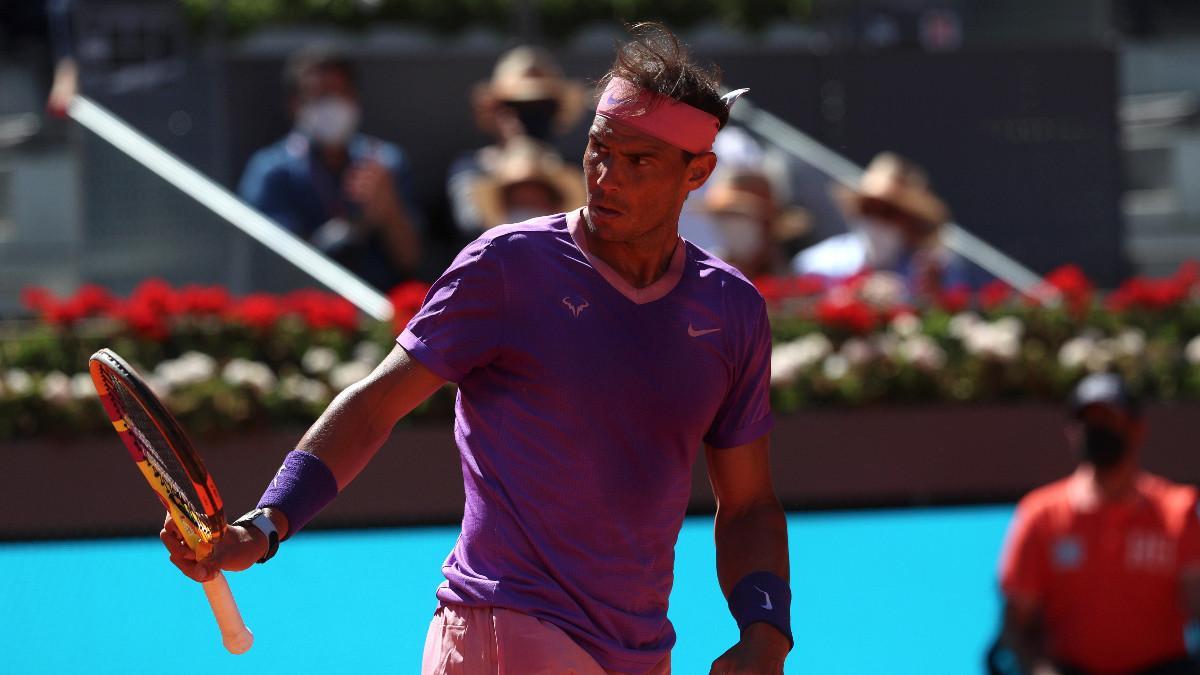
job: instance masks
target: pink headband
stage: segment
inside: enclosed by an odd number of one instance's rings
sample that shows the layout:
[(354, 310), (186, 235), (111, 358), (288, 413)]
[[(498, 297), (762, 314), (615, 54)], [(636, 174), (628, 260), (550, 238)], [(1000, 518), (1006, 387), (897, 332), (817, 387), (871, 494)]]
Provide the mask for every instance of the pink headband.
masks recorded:
[[(613, 77), (599, 100), (596, 114), (628, 125), (642, 132), (693, 154), (699, 154), (710, 150), (720, 126), (718, 119), (710, 114), (666, 96), (641, 89), (624, 79)], [(738, 90), (721, 98), (730, 106), (745, 90)]]

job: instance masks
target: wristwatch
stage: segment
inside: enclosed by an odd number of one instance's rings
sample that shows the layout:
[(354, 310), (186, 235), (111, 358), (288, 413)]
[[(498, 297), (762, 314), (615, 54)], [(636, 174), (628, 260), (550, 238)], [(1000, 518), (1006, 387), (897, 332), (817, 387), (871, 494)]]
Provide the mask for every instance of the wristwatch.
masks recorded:
[(268, 537), (268, 548), (263, 557), (259, 559), (256, 563), (264, 563), (270, 559), (276, 554), (279, 544), (279, 535), (272, 521), (261, 508), (256, 508), (237, 519), (233, 524), (241, 526), (253, 526)]

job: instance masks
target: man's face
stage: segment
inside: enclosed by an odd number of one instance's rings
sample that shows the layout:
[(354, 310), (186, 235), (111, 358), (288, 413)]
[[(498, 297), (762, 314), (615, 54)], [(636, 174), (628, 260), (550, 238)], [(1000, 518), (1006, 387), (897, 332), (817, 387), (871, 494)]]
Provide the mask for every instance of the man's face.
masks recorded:
[(1079, 453), (1082, 460), (1090, 463), (1101, 469), (1118, 464), (1140, 445), (1144, 428), (1140, 420), (1120, 406), (1099, 403), (1086, 406), (1080, 413), (1077, 421), (1067, 431), (1072, 444)]
[(341, 99), (352, 103), (357, 104), (357, 93), (351, 81), (341, 69), (332, 67), (318, 67), (309, 69), (299, 78), (296, 102), (297, 106), (329, 97)]
[(587, 211), (592, 233), (604, 241), (630, 242), (662, 228), (675, 226), (683, 203), (689, 192), (701, 186), (707, 179), (715, 165), (715, 155), (705, 153), (690, 158), (679, 148), (641, 133), (621, 123), (597, 115), (589, 131), (589, 140), (583, 160), (587, 191)]
[(297, 129), (306, 134), (318, 145), (329, 148), (343, 148), (356, 130), (360, 119), (360, 112), (355, 91), (348, 75), (339, 68), (331, 67), (310, 68), (299, 80), (294, 112)]

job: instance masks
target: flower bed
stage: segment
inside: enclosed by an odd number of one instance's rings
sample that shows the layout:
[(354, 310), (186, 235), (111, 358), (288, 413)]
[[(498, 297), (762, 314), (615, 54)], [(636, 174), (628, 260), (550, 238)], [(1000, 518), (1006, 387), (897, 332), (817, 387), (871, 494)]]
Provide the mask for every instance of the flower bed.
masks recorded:
[[(952, 288), (915, 308), (906, 298), (900, 280), (885, 274), (864, 275), (834, 286), (813, 278), (765, 279), (757, 282), (770, 308), (775, 341), (771, 374), (773, 401), (780, 414), (815, 406), (919, 402), (1061, 401), (1072, 383), (1087, 371), (1112, 369), (1124, 373), (1136, 391), (1152, 399), (1200, 399), (1200, 268), (1189, 263), (1168, 279), (1133, 279), (1111, 293), (1100, 295), (1076, 267), (1053, 271), (1033, 297), (1021, 297), (999, 283), (974, 292)], [(58, 298), (41, 289), (27, 289), (23, 301), (37, 318), (0, 324), (0, 438), (87, 433), (105, 426), (86, 372), (87, 357), (100, 347), (109, 346), (137, 365), (187, 428), (201, 434), (260, 426), (309, 424), (339, 391), (368, 373), (391, 348), (394, 337), (419, 306), (427, 287), (419, 284), (402, 285), (391, 294), (397, 318), (390, 324), (364, 320), (346, 300), (316, 291), (235, 298), (219, 287), (174, 288), (152, 279), (122, 299), (95, 285), (82, 287), (71, 298)], [(450, 416), (452, 390), (446, 388), (414, 413), (414, 418)]]

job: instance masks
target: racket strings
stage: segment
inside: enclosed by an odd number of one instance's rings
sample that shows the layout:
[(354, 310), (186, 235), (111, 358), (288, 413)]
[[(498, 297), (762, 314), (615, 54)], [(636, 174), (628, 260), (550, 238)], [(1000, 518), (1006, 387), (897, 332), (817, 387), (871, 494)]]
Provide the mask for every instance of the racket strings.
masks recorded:
[(132, 394), (120, 379), (105, 372), (105, 378), (108, 390), (113, 396), (118, 408), (128, 427), (133, 439), (167, 492), (173, 500), (207, 536), (213, 533), (203, 504), (186, 468), (176, 456), (173, 444), (164, 437), (138, 398)]

